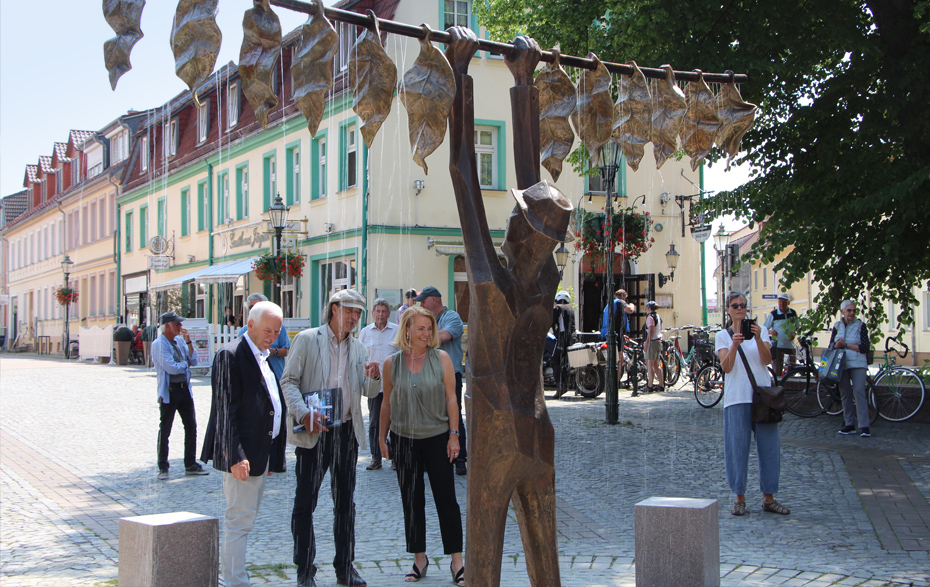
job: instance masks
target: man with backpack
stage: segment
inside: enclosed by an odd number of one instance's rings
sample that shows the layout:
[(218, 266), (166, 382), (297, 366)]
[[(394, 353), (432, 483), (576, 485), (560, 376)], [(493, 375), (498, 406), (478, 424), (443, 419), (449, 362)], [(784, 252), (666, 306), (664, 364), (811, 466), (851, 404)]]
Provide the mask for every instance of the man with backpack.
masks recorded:
[[(623, 345), (624, 339), (630, 329), (628, 314), (635, 312), (635, 305), (626, 302), (627, 292), (623, 289), (619, 289), (615, 292), (615, 296), (612, 301), (614, 305), (614, 328), (616, 337), (618, 353), (618, 381), (622, 377), (624, 360)], [(609, 327), (609, 313), (610, 303), (604, 307), (603, 313), (601, 333), (601, 339), (606, 340)], [(629, 388), (629, 378), (626, 383), (620, 384), (620, 388)]]
[[(647, 368), (647, 375), (646, 392), (664, 391), (664, 375), (659, 367), (659, 361), (662, 348), (662, 321), (656, 311), (657, 305), (656, 301), (648, 301), (647, 306), (648, 312), (644, 329), (643, 344), (645, 352), (645, 360)], [(658, 377), (658, 386), (652, 382)]]

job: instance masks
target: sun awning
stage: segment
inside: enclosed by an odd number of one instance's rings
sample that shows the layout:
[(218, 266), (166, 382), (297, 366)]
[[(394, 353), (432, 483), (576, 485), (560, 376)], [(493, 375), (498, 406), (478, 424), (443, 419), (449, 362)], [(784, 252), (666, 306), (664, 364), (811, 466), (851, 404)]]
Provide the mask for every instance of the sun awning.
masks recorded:
[(198, 270), (157, 285), (150, 286), (150, 291), (160, 291), (180, 287), (186, 282), (193, 281), (201, 283), (220, 283), (235, 282), (242, 275), (251, 271), (254, 261), (260, 257), (256, 256), (204, 267)]

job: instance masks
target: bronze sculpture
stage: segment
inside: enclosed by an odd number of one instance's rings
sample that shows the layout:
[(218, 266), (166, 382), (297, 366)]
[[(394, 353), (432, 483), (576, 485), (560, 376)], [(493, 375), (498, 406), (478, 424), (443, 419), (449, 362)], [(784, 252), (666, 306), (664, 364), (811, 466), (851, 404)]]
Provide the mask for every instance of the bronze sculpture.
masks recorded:
[(698, 71), (699, 77), (698, 81), (689, 82), (686, 88), (687, 109), (680, 131), (682, 146), (686, 154), (690, 157), (692, 171), (695, 171), (709, 153), (714, 144), (714, 140), (721, 123), (716, 111), (716, 105), (714, 96), (704, 80), (702, 72)]
[(246, 11), (243, 18), (243, 39), (240, 51), (239, 71), (243, 92), (255, 112), (256, 118), (261, 124), (263, 129), (267, 128), (268, 115), (278, 104), (278, 98), (272, 86), (274, 72), (280, 52), (282, 37), (280, 22), (276, 14), (271, 10), (268, 0), (253, 0), (253, 8)]
[(103, 5), (104, 18), (118, 36), (104, 42), (105, 67), (108, 71), (112, 90), (115, 90), (119, 78), (125, 73), (131, 69), (130, 56), (131, 49), (143, 35), (140, 27), (142, 10), (145, 4), (145, 0), (104, 0)]
[(307, 120), (310, 137), (315, 136), (323, 117), (326, 95), (334, 86), (333, 60), (338, 48), (338, 35), (323, 10), (318, 10), (301, 28), (301, 40), (295, 52), (295, 58), (291, 67), (292, 83), (295, 103)]
[(396, 67), (384, 50), (382, 43), (378, 21), (373, 12), (368, 10), (371, 24), (359, 37), (353, 47), (351, 60), (348, 67), (349, 85), (352, 90), (353, 100), (353, 109), (361, 120), (360, 131), (366, 145), (369, 149), (379, 129), (390, 113), (397, 79)]
[(196, 105), (200, 106), (197, 90), (212, 74), (222, 42), (222, 34), (215, 20), (218, 7), (218, 0), (181, 0), (177, 7), (171, 31), (170, 42), (175, 60), (176, 75), (187, 84)]
[(545, 406), (540, 368), (546, 331), (551, 323), (551, 308), (560, 277), (552, 254), (558, 243), (571, 239), (567, 231), (572, 203), (552, 185), (540, 180), (539, 109), (538, 89), (533, 86), (533, 73), (541, 54), (536, 41), (522, 36), (514, 41), (515, 51), (506, 59), (516, 84), (510, 89), (515, 137), (514, 146), (518, 188), (511, 191), (518, 202), (508, 221), (503, 252), (507, 261), (506, 267), (499, 263), (490, 234), (477, 174), (474, 145), (473, 81), (466, 71), (477, 48), (477, 39), (470, 29), (455, 27), (446, 54), (456, 76), (456, 98), (449, 121), (451, 140), (450, 167), (463, 234), (472, 303), (469, 316), (469, 355), (466, 403), (468, 411), (469, 456), (472, 466), (467, 503), (466, 581), (467, 585), (498, 586), (508, 504), (512, 499), (521, 531), (530, 580), (533, 585), (560, 585), (556, 533), (554, 431)]

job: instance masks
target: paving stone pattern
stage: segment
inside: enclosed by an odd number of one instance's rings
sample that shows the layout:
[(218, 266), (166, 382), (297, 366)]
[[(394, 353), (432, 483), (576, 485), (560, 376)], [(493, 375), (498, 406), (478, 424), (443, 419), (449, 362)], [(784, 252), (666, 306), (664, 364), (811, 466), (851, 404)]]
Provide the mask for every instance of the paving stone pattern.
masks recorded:
[[(876, 422), (873, 439), (837, 436), (840, 420), (824, 416), (812, 419), (787, 418), (782, 425), (782, 473), (778, 499), (793, 509), (790, 517), (762, 513), (754, 451), (751, 458), (747, 517), (729, 516), (732, 499), (723, 477), (722, 408), (702, 409), (686, 389), (634, 398), (621, 391), (619, 426), (606, 426), (603, 398), (587, 400), (571, 397), (547, 402), (556, 431), (558, 530), (562, 579), (565, 585), (635, 585), (633, 505), (651, 496), (711, 498), (720, 500), (721, 577), (724, 586), (930, 585), (930, 455), (930, 424)], [(158, 425), (154, 372), (143, 367), (120, 367), (25, 356), (0, 355), (0, 584), (7, 586), (95, 585), (116, 584), (118, 557), (117, 521), (121, 517), (183, 510), (223, 518), (222, 475), (184, 476), (182, 455), (183, 428), (178, 417), (171, 437), (171, 477), (158, 482), (155, 461)], [(361, 454), (357, 485), (356, 565), (371, 585), (401, 585), (413, 557), (404, 552), (402, 513), (396, 478), (390, 468), (367, 472), (368, 454)], [(294, 456), (289, 449), (287, 473), (270, 477), (248, 549), (254, 585), (295, 585), (289, 522), (294, 485)], [(323, 490), (316, 516), (320, 586), (334, 584), (331, 497)], [(502, 585), (528, 585), (523, 548), (512, 511), (505, 535)], [(449, 557), (443, 554), (435, 512), (427, 506), (429, 573), (421, 585), (450, 585)], [(193, 383), (198, 422), (198, 455), (210, 406), (209, 379), (200, 376)], [(464, 510), (468, 476), (455, 478), (459, 501)]]

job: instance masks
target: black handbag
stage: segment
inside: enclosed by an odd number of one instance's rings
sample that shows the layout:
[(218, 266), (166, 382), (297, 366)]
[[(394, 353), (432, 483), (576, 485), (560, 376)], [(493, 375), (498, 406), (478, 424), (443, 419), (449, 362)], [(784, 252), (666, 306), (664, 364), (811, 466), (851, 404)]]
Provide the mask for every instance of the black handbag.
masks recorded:
[(747, 359), (739, 346), (738, 351), (743, 363), (753, 388), (752, 405), (752, 422), (759, 424), (771, 424), (781, 422), (786, 408), (783, 386), (758, 386)]

